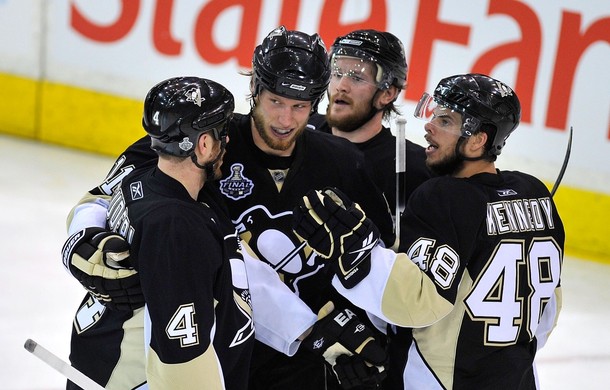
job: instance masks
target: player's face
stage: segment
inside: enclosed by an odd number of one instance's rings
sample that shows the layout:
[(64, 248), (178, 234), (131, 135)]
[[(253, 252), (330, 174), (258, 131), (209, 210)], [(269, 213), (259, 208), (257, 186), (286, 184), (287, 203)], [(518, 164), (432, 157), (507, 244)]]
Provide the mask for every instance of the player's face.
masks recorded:
[(255, 128), (253, 132), (254, 142), (260, 149), (269, 154), (281, 156), (287, 156), (292, 153), (297, 138), (304, 130), (308, 121), (313, 104), (309, 101), (304, 101), (286, 98), (275, 94), (266, 90), (262, 90), (257, 97), (257, 101), (253, 111), (253, 117)]
[(451, 174), (457, 170), (461, 165), (462, 161), (458, 156), (456, 152), (456, 144), (461, 137), (462, 115), (444, 107), (439, 106), (435, 110), (432, 119), (424, 126), (426, 133), (425, 138), (429, 145), (426, 149), (426, 164), (432, 171), (439, 175)]
[(378, 88), (375, 83), (376, 65), (370, 62), (353, 57), (338, 56), (333, 58), (331, 78), (328, 89), (329, 102), (326, 114), (326, 120), (331, 127), (347, 132), (356, 130), (369, 120), (375, 109), (373, 101)]

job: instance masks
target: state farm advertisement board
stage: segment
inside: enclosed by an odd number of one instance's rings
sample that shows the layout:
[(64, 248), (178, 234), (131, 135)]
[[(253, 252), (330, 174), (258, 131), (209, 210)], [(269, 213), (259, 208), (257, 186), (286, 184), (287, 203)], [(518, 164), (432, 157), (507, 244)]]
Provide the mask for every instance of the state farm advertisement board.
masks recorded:
[[(604, 0), (420, 0), (182, 0), (97, 0), (51, 1), (47, 2), (4, 0), (0, 8), (21, 7), (17, 3), (41, 8), (44, 21), (40, 33), (23, 34), (35, 41), (39, 36), (43, 43), (40, 47), (33, 41), (31, 57), (38, 58), (40, 67), (31, 76), (120, 96), (141, 99), (153, 84), (170, 76), (196, 75), (220, 81), (235, 94), (239, 111), (247, 111), (248, 79), (238, 72), (249, 68), (253, 49), (278, 24), (312, 33), (319, 32), (328, 48), (337, 36), (359, 28), (373, 28), (392, 32), (404, 42), (409, 67), (408, 87), (398, 100), (408, 121), (407, 136), (416, 142), (423, 143), (423, 127), (412, 116), (414, 105), (424, 91), (432, 91), (439, 79), (453, 74), (471, 72), (487, 73), (513, 86), (522, 102), (522, 125), (511, 137), (498, 165), (502, 168), (523, 169), (552, 180), (562, 164), (569, 126), (574, 126), (574, 142), (570, 167), (563, 181), (573, 186), (610, 194), (610, 1)], [(5, 16), (0, 17), (5, 24), (3, 31), (22, 31), (24, 20)], [(1, 52), (16, 51), (15, 43), (0, 43)], [(14, 70), (19, 66), (0, 63), (0, 70)], [(29, 18), (36, 20), (38, 13), (29, 11)], [(6, 57), (10, 62), (29, 57)]]

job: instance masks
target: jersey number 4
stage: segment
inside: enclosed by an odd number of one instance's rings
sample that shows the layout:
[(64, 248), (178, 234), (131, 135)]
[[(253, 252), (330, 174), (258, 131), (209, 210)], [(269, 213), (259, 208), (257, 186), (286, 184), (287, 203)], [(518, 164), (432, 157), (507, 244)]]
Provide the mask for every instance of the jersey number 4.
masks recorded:
[[(479, 275), (465, 301), (467, 310), (472, 320), (485, 322), (485, 345), (502, 346), (516, 344), (523, 326), (527, 331), (531, 339), (535, 335), (546, 304), (551, 300), (559, 283), (561, 267), (561, 250), (554, 240), (546, 238), (532, 241), (528, 249), (524, 241), (504, 240), (497, 245), (489, 262)], [(520, 267), (525, 267), (526, 272), (520, 272)]]
[(194, 317), (195, 311), (193, 304), (186, 304), (180, 306), (176, 311), (170, 320), (166, 328), (167, 338), (180, 340), (181, 347), (188, 347), (196, 345), (199, 343), (198, 332), (198, 326), (195, 321)]

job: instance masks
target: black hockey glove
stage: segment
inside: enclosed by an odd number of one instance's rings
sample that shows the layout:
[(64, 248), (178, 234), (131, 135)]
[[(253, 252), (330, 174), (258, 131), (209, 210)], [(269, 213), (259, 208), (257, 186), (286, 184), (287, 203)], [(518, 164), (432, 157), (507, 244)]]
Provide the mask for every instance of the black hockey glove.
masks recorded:
[(336, 363), (333, 369), (341, 385), (345, 389), (349, 389), (357, 387), (359, 389), (377, 389), (387, 375), (387, 371), (384, 369), (380, 370), (380, 366), (374, 366), (367, 362), (357, 355), (347, 356), (349, 355), (341, 355), (336, 358)]
[(326, 188), (322, 190), (311, 190), (304, 196), (293, 211), (293, 230), (299, 236), (320, 256), (332, 260), (340, 280), (346, 288), (352, 288), (364, 278), (370, 271), (370, 253), (379, 241), (380, 234), (378, 229), (375, 225), (364, 213), (358, 204), (350, 200), (347, 196), (337, 189), (333, 188)]
[(139, 276), (129, 263), (129, 244), (119, 235), (104, 229), (96, 227), (92, 227), (80, 231), (70, 236), (65, 243), (62, 249), (62, 258), (64, 265), (73, 276), (102, 304), (112, 310), (133, 310), (144, 306), (144, 299), (140, 284)]
[(318, 312), (318, 320), (314, 325), (312, 331), (302, 342), (303, 347), (323, 357), (333, 370), (343, 388), (348, 389), (358, 385), (371, 385), (379, 383), (384, 379), (386, 374), (384, 365), (387, 360), (387, 355), (383, 347), (377, 342), (371, 329), (362, 323), (355, 314), (348, 309), (340, 310), (335, 309), (333, 302), (329, 302)]

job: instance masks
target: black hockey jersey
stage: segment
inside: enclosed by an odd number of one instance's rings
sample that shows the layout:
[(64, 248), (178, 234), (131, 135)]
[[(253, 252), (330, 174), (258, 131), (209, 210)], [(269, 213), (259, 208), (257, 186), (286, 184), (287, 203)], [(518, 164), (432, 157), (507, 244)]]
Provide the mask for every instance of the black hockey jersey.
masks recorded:
[(561, 306), (560, 278), (565, 235), (562, 222), (547, 188), (537, 178), (518, 172), (498, 171), (498, 174), (481, 173), (468, 178), (439, 177), (428, 180), (413, 193), (401, 220), (401, 243), (399, 254), (380, 248), (374, 249), (371, 273), (355, 288), (346, 291), (336, 280), (332, 284), (352, 301), (390, 323), (402, 326), (390, 341), (391, 360), (389, 389), (532, 389), (536, 387), (532, 367), (536, 350), (543, 345), (554, 326)]
[(253, 141), (249, 114), (235, 118), (229, 132), (230, 139), (222, 167), (223, 177), (218, 181), (221, 193), (225, 196), (230, 215), (241, 236), (259, 256), (277, 270), (283, 280), (294, 291), (316, 312), (325, 302), (325, 297), (320, 295), (320, 286), (329, 286), (328, 261), (321, 259), (291, 231), (292, 210), (300, 199), (311, 189), (321, 189), (328, 186), (338, 187), (354, 201), (358, 202), (366, 213), (377, 225), (386, 243), (393, 244), (393, 227), (386, 201), (367, 173), (363, 155), (347, 140), (320, 132), (306, 129), (297, 141), (293, 155), (289, 157), (277, 157), (268, 155), (256, 147)]
[[(333, 273), (328, 261), (320, 258), (292, 232), (292, 211), (298, 201), (311, 189), (320, 189), (328, 186), (337, 187), (362, 206), (368, 216), (375, 221), (387, 245), (391, 246), (394, 241), (393, 226), (386, 200), (367, 172), (363, 154), (347, 140), (314, 130), (306, 129), (297, 141), (291, 157), (277, 157), (268, 155), (257, 148), (253, 141), (249, 114), (234, 117), (229, 133), (230, 138), (222, 167), (223, 177), (218, 181), (220, 192), (224, 195), (231, 217), (241, 236), (257, 254), (259, 258), (272, 266), (287, 285), (316, 313), (329, 299), (340, 305), (350, 304), (332, 289), (330, 282)], [(252, 360), (251, 389), (315, 389), (338, 388), (334, 375), (328, 371), (320, 358), (307, 351), (298, 350), (295, 356), (289, 358), (261, 344), (256, 342)], [(360, 312), (359, 316), (366, 318), (365, 314)]]
[[(70, 358), (71, 365), (104, 387), (110, 389), (136, 389), (146, 385), (143, 333), (144, 309), (129, 311), (109, 310), (88, 294), (86, 294), (74, 318), (71, 337)], [(127, 175), (137, 168), (152, 167), (156, 165), (157, 156), (150, 146), (150, 137), (144, 136), (126, 149), (118, 158), (102, 183), (88, 192), (95, 197), (108, 197)], [(229, 219), (225, 204), (214, 185), (205, 185), (199, 196), (199, 200), (208, 204), (219, 214), (218, 223), (224, 222), (225, 236), (235, 231)], [(78, 387), (68, 380), (67, 389), (78, 389)], [(91, 359), (91, 353), (95, 353), (96, 359)]]
[[(297, 200), (310, 189), (331, 186), (338, 187), (359, 203), (367, 213), (378, 225), (385, 241), (390, 245), (394, 241), (392, 222), (385, 199), (365, 171), (362, 154), (347, 140), (318, 132), (307, 131), (297, 143), (296, 151), (291, 158), (273, 158), (263, 153), (254, 146), (250, 128), (250, 116), (236, 114), (231, 125), (230, 138), (222, 167), (223, 179), (217, 183), (223, 194), (213, 185), (206, 185), (200, 196), (219, 205), (227, 203), (227, 212), (237, 225), (243, 239), (252, 246), (257, 255), (273, 266), (287, 285), (301, 297), (315, 312), (330, 299), (341, 305), (338, 301), (343, 298), (336, 294), (330, 285), (331, 272), (325, 261), (315, 258), (311, 250), (298, 240), (291, 230), (292, 210)], [(122, 324), (142, 324), (141, 312), (127, 313), (106, 310), (101, 304), (94, 302), (98, 315), (95, 323), (90, 324), (86, 332), (79, 331), (75, 321), (71, 343), (71, 364), (90, 376), (97, 378), (98, 383), (115, 388), (128, 388), (122, 381), (126, 376), (130, 381), (135, 376), (117, 371), (115, 367), (135, 367), (128, 372), (135, 374), (141, 370), (142, 359), (137, 355), (142, 343), (131, 327), (128, 332), (122, 330)], [(263, 369), (259, 376), (281, 388), (295, 388), (297, 384), (307, 389), (327, 386), (335, 381), (332, 373), (328, 373), (320, 357), (299, 350), (295, 356), (289, 357), (257, 342), (252, 362), (279, 369), (273, 374)], [(89, 192), (95, 196), (108, 195), (128, 173), (145, 164), (155, 164), (157, 157), (150, 147), (150, 138), (146, 135), (133, 144), (120, 156), (102, 184)], [(91, 348), (99, 348), (107, 357), (104, 364), (91, 364), (88, 358)], [(90, 310), (87, 302), (91, 299), (88, 294), (76, 318), (87, 317)], [(269, 383), (263, 383), (260, 388), (267, 388)]]
[(157, 388), (194, 388), (204, 383), (208, 386), (239, 390), (247, 387), (247, 376), (254, 337), (250, 297), (247, 285), (242, 278), (237, 286), (231, 272), (245, 274), (245, 270), (231, 270), (236, 267), (244, 268), (243, 262), (235, 254), (239, 249), (236, 235), (225, 235), (217, 220), (217, 215), (207, 204), (194, 201), (181, 184), (154, 167), (136, 170), (123, 179), (121, 186), (114, 193), (109, 206), (109, 227), (124, 236), (131, 245), (130, 259), (139, 273), (150, 326), (146, 327), (150, 348), (147, 352), (146, 370), (149, 386)]
[[(110, 310), (87, 294), (74, 319), (70, 358), (72, 365), (107, 389), (136, 389), (146, 385), (144, 341), (144, 310), (126, 311)], [(247, 274), (231, 273), (236, 280), (248, 278), (242, 285), (248, 285), (252, 297), (253, 317), (256, 329), (255, 336), (267, 345), (290, 356), (294, 353), (298, 345), (295, 341), (305, 330), (315, 322), (316, 315), (283, 284), (271, 268), (252, 256), (242, 242), (240, 252), (232, 256), (232, 264), (241, 264), (243, 259)], [(132, 145), (119, 157), (103, 183), (91, 191), (74, 210), (74, 216), (69, 218), (71, 231), (93, 226), (106, 227), (107, 204), (103, 200), (105, 194), (120, 183), (137, 166), (156, 166), (156, 155), (150, 148), (150, 139), (145, 137)], [(216, 213), (215, 221), (225, 237), (226, 244), (236, 238), (235, 229), (228, 215), (224, 201), (217, 188), (207, 184), (199, 194), (199, 201), (209, 205)], [(74, 384), (68, 382), (68, 389), (77, 388)]]
[[(347, 140), (317, 131), (306, 130), (296, 143), (295, 151), (291, 157), (276, 157), (267, 155), (256, 147), (252, 138), (249, 115), (235, 114), (229, 130), (229, 141), (222, 166), (223, 177), (216, 183), (224, 199), (218, 199), (218, 193), (207, 185), (203, 190), (226, 210), (244, 241), (248, 242), (257, 255), (277, 269), (285, 283), (316, 311), (325, 303), (319, 293), (320, 285), (313, 275), (324, 269), (320, 274), (328, 282), (327, 262), (317, 258), (311, 249), (299, 240), (291, 229), (292, 211), (297, 201), (311, 189), (318, 189), (330, 186), (337, 187), (358, 203), (379, 228), (383, 241), (390, 247), (394, 241), (392, 221), (387, 202), (381, 191), (373, 182), (367, 170), (363, 154)], [(108, 175), (106, 181), (90, 192), (95, 195), (106, 195), (134, 168), (156, 161), (157, 157), (150, 147), (150, 139), (147, 135), (134, 143), (124, 152)]]
[[(393, 211), (396, 203), (396, 138), (388, 127), (383, 127), (379, 133), (367, 141), (360, 143), (354, 143), (364, 154), (368, 166), (371, 172), (371, 176), (377, 185), (384, 193), (390, 207)], [(427, 167), (425, 163), (426, 157), (424, 147), (406, 139), (406, 171), (405, 175), (406, 179), (403, 204), (405, 204), (408, 199), (415, 189), (422, 183), (434, 175)], [(315, 116), (316, 129), (331, 134), (332, 132), (322, 115)]]

